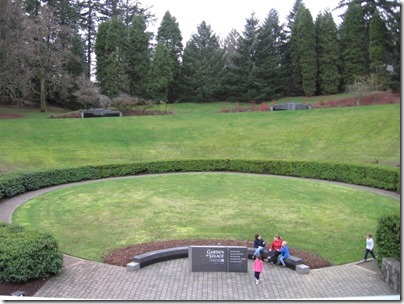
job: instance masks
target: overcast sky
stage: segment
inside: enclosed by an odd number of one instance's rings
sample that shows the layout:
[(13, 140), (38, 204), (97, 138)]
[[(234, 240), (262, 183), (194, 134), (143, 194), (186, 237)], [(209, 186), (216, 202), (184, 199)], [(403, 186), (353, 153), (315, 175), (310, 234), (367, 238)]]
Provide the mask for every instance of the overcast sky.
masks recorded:
[[(253, 11), (260, 22), (264, 21), (271, 9), (277, 9), (281, 23), (286, 21), (286, 17), (292, 9), (296, 0), (277, 0), (273, 1), (257, 0), (197, 0), (141, 0), (143, 6), (148, 7), (153, 6), (150, 11), (155, 14), (157, 20), (155, 26), (147, 29), (157, 34), (157, 28), (160, 26), (162, 18), (167, 10), (175, 17), (179, 25), (182, 34), (184, 48), (191, 35), (197, 33), (197, 26), (203, 21), (210, 25), (213, 32), (224, 39), (233, 27), (240, 32), (243, 32), (247, 17), (248, 19)], [(314, 20), (315, 20), (319, 12), (323, 12), (327, 8), (331, 10), (337, 6), (339, 0), (303, 0), (305, 6), (309, 9)], [(334, 20), (338, 25), (341, 21), (337, 16), (344, 12), (339, 10), (333, 12)]]

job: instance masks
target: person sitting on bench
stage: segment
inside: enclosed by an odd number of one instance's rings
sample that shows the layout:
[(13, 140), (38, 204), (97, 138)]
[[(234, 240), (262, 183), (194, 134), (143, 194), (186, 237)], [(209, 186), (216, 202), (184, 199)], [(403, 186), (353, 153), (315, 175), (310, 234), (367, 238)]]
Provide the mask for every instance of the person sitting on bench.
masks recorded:
[(252, 258), (255, 259), (255, 257), (259, 255), (263, 258), (264, 258), (263, 255), (267, 255), (266, 256), (268, 255), (264, 253), (266, 252), (265, 246), (265, 242), (263, 238), (262, 238), (260, 234), (256, 234), (255, 237), (254, 243), (254, 247), (255, 249), (254, 254)]
[(275, 235), (274, 238), (274, 239), (269, 248), (269, 255), (268, 262), (274, 264), (278, 262), (278, 257), (280, 254), (279, 250), (280, 250), (282, 246), (283, 240), (279, 235)]

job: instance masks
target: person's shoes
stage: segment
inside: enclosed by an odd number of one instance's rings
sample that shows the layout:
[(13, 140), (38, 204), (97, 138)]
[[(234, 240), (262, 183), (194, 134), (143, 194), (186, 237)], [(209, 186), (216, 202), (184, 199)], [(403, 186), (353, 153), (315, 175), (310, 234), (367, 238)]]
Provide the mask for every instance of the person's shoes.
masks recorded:
[(281, 265), (281, 267), (286, 267), (286, 265)]
[(258, 285), (259, 284), (259, 280), (256, 280), (256, 285)]
[(363, 259), (362, 262), (367, 262), (367, 260)]
[(252, 259), (255, 259), (257, 257), (254, 255), (252, 255)]

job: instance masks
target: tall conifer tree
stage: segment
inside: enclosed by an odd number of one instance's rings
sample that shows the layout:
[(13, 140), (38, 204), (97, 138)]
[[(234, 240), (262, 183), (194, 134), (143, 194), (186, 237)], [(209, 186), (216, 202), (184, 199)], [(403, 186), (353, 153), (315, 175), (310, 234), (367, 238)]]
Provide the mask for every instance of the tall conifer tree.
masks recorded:
[(285, 85), (286, 81), (282, 64), (282, 57), (281, 46), (285, 41), (285, 34), (282, 27), (279, 22), (278, 11), (271, 9), (259, 32), (257, 45), (256, 49), (257, 53), (257, 59), (255, 73), (255, 77), (258, 84), (258, 94), (256, 98), (261, 100), (265, 100), (282, 97), (286, 92)]
[(313, 20), (310, 12), (302, 3), (298, 9), (295, 18), (295, 22), (292, 29), (290, 44), (291, 42), (292, 75), (291, 84), (293, 85), (294, 91), (297, 95), (302, 95), (311, 96), (315, 94), (316, 88), (316, 63), (315, 40), (315, 30)]
[(146, 31), (146, 26), (145, 21), (142, 15), (136, 15), (133, 19), (129, 32), (129, 43), (127, 52), (128, 66), (129, 86), (130, 94), (133, 96), (146, 97), (148, 78), (148, 74), (150, 66), (150, 43), (151, 34)]
[(365, 76), (369, 73), (368, 52), (368, 32), (364, 17), (363, 11), (360, 6), (353, 2), (349, 4), (349, 5), (344, 17), (344, 19), (340, 27), (341, 48), (343, 71), (343, 81), (346, 86), (353, 83), (357, 77)]
[(168, 101), (173, 102), (179, 98), (180, 74), (180, 63), (183, 50), (182, 37), (178, 22), (177, 22), (175, 17), (171, 16), (170, 12), (168, 10), (163, 17), (160, 27), (158, 28), (157, 41), (159, 43), (163, 43), (167, 47), (170, 52), (171, 60), (168, 66), (173, 69), (172, 74), (172, 78), (168, 88)]
[(127, 54), (127, 32), (121, 19), (117, 18), (112, 19), (104, 22), (105, 26), (104, 29), (101, 23), (97, 38), (96, 48), (97, 62), (97, 75), (102, 93), (112, 99), (122, 93), (129, 93), (129, 81), (127, 73), (128, 69)]
[(157, 100), (164, 102), (169, 102), (169, 90), (170, 86), (173, 82), (174, 76), (174, 67), (175, 63), (172, 57), (171, 51), (165, 43), (159, 42), (156, 46), (150, 71), (149, 72), (149, 76), (148, 93), (151, 98)]
[(387, 49), (389, 43), (387, 29), (377, 10), (375, 11), (370, 22), (369, 27), (369, 55), (370, 65), (372, 72), (376, 73), (381, 72), (381, 68), (385, 70), (385, 66), (383, 66), (387, 63), (388, 53)]
[(192, 35), (191, 39), (187, 44), (184, 52), (182, 68), (183, 70), (182, 74), (183, 80), (182, 85), (183, 98), (188, 101), (204, 102), (209, 101), (213, 101), (219, 97), (220, 85), (220, 76), (224, 67), (224, 51), (221, 49), (217, 36), (211, 32), (211, 27), (204, 21), (197, 27), (197, 34)]
[(224, 83), (227, 92), (232, 92), (231, 100), (235, 98), (239, 100), (246, 101), (257, 98), (259, 86), (255, 76), (255, 72), (257, 56), (256, 50), (258, 39), (259, 20), (258, 20), (253, 13), (246, 21), (243, 33), (238, 39), (237, 50), (231, 59), (231, 65), (226, 67), (226, 75)]
[(323, 14), (319, 14), (316, 20), (316, 33), (317, 67), (318, 77), (317, 82), (318, 94), (326, 95), (327, 94), (335, 94), (339, 92), (341, 77), (339, 72), (340, 68), (339, 43), (337, 27), (330, 12), (327, 11)]

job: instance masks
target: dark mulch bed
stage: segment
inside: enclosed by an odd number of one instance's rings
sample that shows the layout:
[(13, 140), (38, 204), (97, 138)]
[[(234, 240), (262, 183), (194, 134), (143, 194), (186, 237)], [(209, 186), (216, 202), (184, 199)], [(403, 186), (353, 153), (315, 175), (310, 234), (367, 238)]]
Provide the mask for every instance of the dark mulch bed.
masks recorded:
[[(242, 246), (251, 247), (252, 243), (248, 241), (218, 240), (174, 240), (170, 241), (166, 241), (138, 244), (114, 251), (105, 258), (104, 262), (108, 264), (125, 267), (129, 263), (131, 262), (134, 256), (148, 252), (158, 250), (169, 248), (193, 245), (214, 245), (237, 246)], [(12, 293), (16, 291), (24, 291), (26, 296), (33, 296), (46, 282), (49, 278), (44, 279), (37, 279), (21, 284), (6, 283), (0, 282), (0, 295), (4, 295), (11, 296)], [(308, 252), (296, 250), (291, 248), (291, 254), (302, 258), (304, 264), (308, 265), (312, 269), (313, 269), (331, 266), (330, 262), (322, 258)]]
[(32, 280), (26, 283), (19, 283), (21, 284), (13, 283), (6, 283), (0, 282), (0, 295), (11, 296), (12, 293), (17, 291), (21, 291), (25, 292), (25, 296), (34, 296), (34, 295), (46, 282), (49, 278), (44, 279), (41, 278), (39, 279)]
[(175, 113), (169, 111), (151, 110), (128, 110), (123, 112), (123, 116), (141, 116), (160, 115), (171, 115)]
[[(131, 262), (133, 257), (137, 255), (156, 250), (193, 245), (214, 245), (237, 246), (241, 246), (252, 247), (252, 242), (250, 241), (217, 240), (174, 240), (170, 241), (166, 241), (140, 244), (131, 246), (111, 252), (104, 260), (105, 263), (120, 266), (126, 267), (127, 264)], [(307, 265), (312, 269), (314, 269), (331, 266), (330, 262), (309, 252), (302, 251), (291, 248), (290, 250), (292, 255), (302, 258), (303, 263)]]
[(5, 113), (0, 113), (0, 119), (12, 119), (21, 118), (24, 116), (19, 114)]
[[(123, 112), (123, 116), (142, 116), (163, 115), (170, 115), (175, 114), (172, 112), (156, 110), (128, 110)], [(52, 115), (48, 117), (50, 118), (81, 118), (81, 113), (77, 111), (74, 111), (76, 112), (72, 112), (58, 115)], [(98, 118), (103, 118), (102, 116)]]

